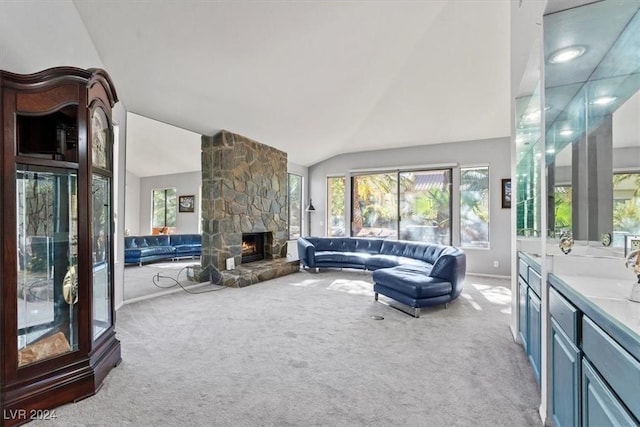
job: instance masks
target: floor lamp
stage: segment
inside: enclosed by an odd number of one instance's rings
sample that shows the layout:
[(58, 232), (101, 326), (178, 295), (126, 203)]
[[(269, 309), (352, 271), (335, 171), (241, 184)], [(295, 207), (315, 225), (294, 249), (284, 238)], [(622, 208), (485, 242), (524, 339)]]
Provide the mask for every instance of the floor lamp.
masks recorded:
[(310, 230), (311, 232), (311, 228), (310, 213), (312, 213), (316, 211), (316, 210), (312, 203), (312, 199), (310, 199), (309, 202), (308, 206), (306, 207), (305, 211), (309, 213), (309, 215), (307, 215), (307, 227), (308, 225), (307, 231), (307, 235), (310, 236), (311, 235)]

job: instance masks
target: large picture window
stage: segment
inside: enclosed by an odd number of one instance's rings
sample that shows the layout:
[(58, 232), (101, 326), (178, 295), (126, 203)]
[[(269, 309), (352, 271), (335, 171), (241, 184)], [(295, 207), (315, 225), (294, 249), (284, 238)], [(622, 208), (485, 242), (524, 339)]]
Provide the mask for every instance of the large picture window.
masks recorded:
[(288, 219), (289, 239), (296, 239), (301, 236), (302, 222), (302, 176), (292, 174), (288, 174)]
[(177, 196), (177, 192), (175, 188), (153, 190), (152, 195), (153, 200), (152, 225), (153, 229), (161, 232), (165, 232), (170, 228), (176, 228)]
[(345, 177), (341, 176), (342, 177), (327, 177), (327, 236), (346, 236), (345, 221)]
[(461, 168), (460, 195), (460, 243), (462, 247), (485, 248), (489, 248), (489, 168), (485, 167)]
[(358, 175), (352, 177), (352, 236), (389, 238), (451, 245), (451, 169), (440, 169), (438, 170), (406, 171)]
[(614, 246), (622, 247), (625, 243), (625, 235), (640, 235), (640, 173), (616, 173), (613, 178), (613, 242)]

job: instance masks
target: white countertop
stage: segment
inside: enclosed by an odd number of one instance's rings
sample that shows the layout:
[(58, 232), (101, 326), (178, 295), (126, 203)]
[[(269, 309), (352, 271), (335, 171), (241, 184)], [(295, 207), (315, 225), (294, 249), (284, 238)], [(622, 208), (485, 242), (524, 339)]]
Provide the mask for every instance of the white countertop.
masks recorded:
[(566, 284), (585, 297), (605, 313), (636, 334), (640, 339), (640, 303), (631, 301), (627, 298), (630, 296), (634, 281), (633, 276), (630, 274), (628, 279), (614, 279), (599, 277), (591, 277), (579, 275), (564, 275), (557, 275)]

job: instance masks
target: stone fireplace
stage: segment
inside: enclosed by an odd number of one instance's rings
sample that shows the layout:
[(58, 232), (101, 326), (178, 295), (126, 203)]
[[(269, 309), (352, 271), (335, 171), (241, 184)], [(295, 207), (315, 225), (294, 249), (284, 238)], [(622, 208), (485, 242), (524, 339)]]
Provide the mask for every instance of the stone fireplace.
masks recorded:
[(282, 259), (286, 261), (288, 231), (287, 226), (287, 154), (274, 148), (257, 142), (240, 135), (223, 130), (215, 136), (202, 136), (202, 267), (201, 277), (210, 277), (212, 265), (221, 271), (225, 270), (227, 258), (234, 258), (235, 267), (242, 266), (243, 244), (243, 234), (264, 233), (264, 261)]

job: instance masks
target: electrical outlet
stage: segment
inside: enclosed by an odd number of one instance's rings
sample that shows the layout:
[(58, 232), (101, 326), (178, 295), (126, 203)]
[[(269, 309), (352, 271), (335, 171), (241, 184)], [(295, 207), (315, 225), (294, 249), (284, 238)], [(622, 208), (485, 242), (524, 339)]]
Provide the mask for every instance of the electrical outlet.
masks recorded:
[(499, 261), (495, 260), (493, 263), (493, 267), (495, 268), (499, 268)]
[(235, 264), (234, 259), (233, 257), (226, 259), (226, 269), (228, 270), (232, 270), (235, 268)]

